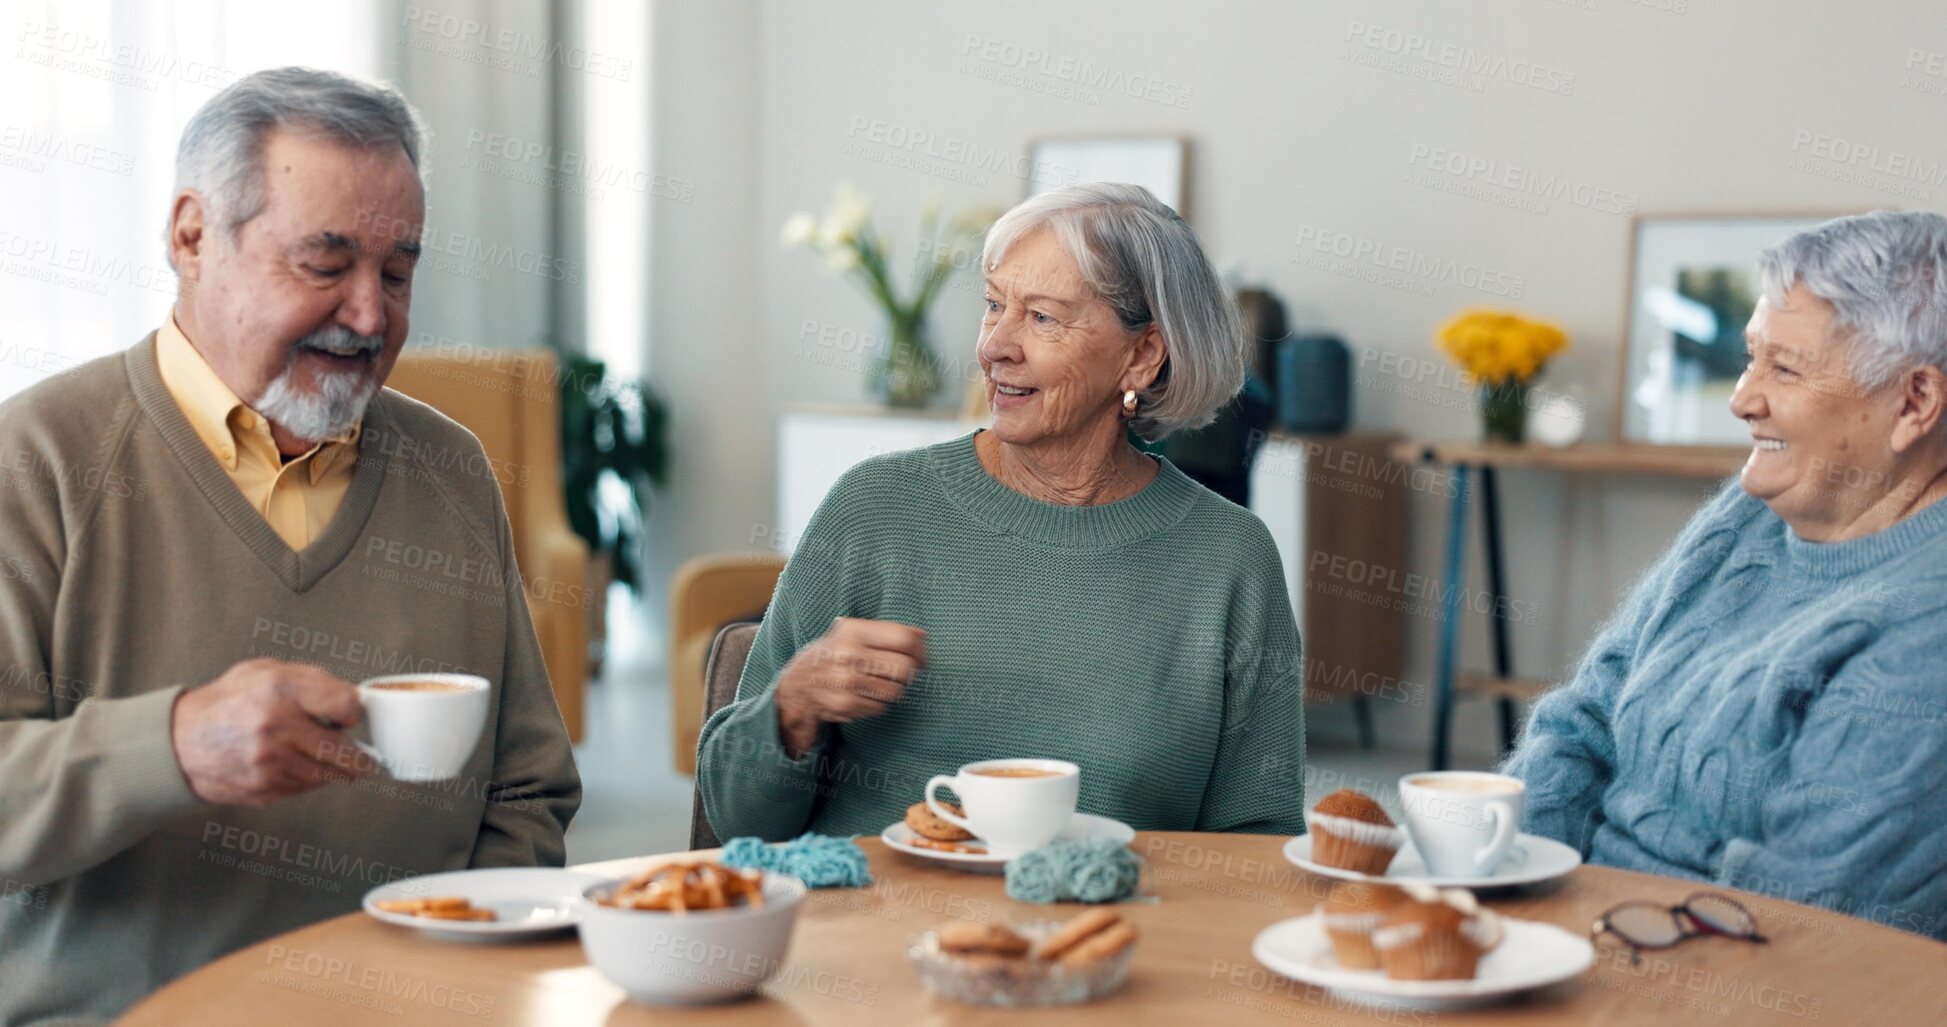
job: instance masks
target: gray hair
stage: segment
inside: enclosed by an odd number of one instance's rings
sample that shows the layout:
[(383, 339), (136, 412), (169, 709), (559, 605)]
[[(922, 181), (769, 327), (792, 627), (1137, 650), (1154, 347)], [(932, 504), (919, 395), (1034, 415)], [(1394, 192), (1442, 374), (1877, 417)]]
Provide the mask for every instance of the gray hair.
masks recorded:
[(1764, 296), (1775, 305), (1783, 303), (1784, 293), (1797, 284), (1835, 308), (1835, 323), (1850, 331), (1851, 378), (1870, 389), (1881, 388), (1912, 367), (1928, 365), (1947, 370), (1947, 217), (1931, 212), (1880, 211), (1835, 219), (1795, 235), (1759, 256), (1759, 273)]
[(211, 209), (213, 219), (234, 238), (240, 227), (261, 212), (266, 202), (262, 155), (269, 133), (278, 129), (297, 131), (358, 148), (376, 149), (400, 145), (425, 184), (426, 168), (421, 162), (427, 132), (418, 114), (402, 94), (389, 85), (358, 80), (335, 72), (301, 67), (286, 67), (255, 72), (229, 85), (204, 104), (190, 120), (182, 134), (177, 155), (175, 190), (196, 190)]
[(1076, 262), (1086, 283), (1113, 309), (1124, 329), (1132, 333), (1154, 324), (1165, 342), (1168, 357), (1154, 382), (1142, 392), (1130, 427), (1148, 441), (1208, 424), (1243, 385), (1246, 342), (1240, 316), (1191, 229), (1175, 212), (1139, 185), (1088, 182), (1040, 194), (1008, 210), (988, 231), (982, 254), (982, 267), (993, 269), (1011, 244), (1038, 227), (1048, 226)]

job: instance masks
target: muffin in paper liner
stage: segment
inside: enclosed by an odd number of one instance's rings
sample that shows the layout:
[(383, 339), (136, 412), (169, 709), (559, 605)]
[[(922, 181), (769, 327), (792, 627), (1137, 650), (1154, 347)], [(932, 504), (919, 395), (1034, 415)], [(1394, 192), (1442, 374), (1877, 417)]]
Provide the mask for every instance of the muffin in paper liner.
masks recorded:
[(1326, 934), (1338, 963), (1347, 969), (1375, 970), (1380, 968), (1379, 956), (1372, 942), (1372, 934), (1386, 916), (1404, 900), (1403, 892), (1388, 886), (1349, 882), (1336, 885), (1319, 908)]
[(1373, 876), (1383, 876), (1405, 839), (1405, 831), (1389, 823), (1381, 824), (1314, 811), (1306, 819), (1313, 840), (1311, 858), (1319, 864)]
[(1471, 893), (1461, 889), (1436, 890), (1426, 886), (1407, 886), (1407, 901), (1388, 914), (1372, 935), (1372, 942), (1387, 978), (1399, 980), (1472, 980), (1476, 975), (1480, 959), (1500, 942), (1503, 933), (1497, 915), (1480, 907)]

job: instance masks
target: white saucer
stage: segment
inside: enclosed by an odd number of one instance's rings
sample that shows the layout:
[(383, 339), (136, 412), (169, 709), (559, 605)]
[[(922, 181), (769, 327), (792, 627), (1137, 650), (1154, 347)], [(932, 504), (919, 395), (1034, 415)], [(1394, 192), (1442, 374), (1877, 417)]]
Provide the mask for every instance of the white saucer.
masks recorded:
[[(1010, 857), (1002, 857), (981, 853), (962, 853), (931, 849), (912, 844), (914, 833), (902, 820), (884, 829), (879, 837), (888, 847), (907, 854), (940, 862), (971, 871), (994, 873), (1002, 872)], [(1135, 831), (1130, 825), (1111, 818), (1078, 812), (1073, 815), (1055, 840), (1078, 841), (1108, 838), (1127, 843), (1135, 839)]]
[(1481, 959), (1475, 979), (1443, 981), (1405, 981), (1388, 979), (1382, 972), (1341, 968), (1334, 957), (1319, 912), (1273, 924), (1258, 934), (1252, 946), (1253, 957), (1272, 971), (1355, 1000), (1427, 1008), (1452, 1008), (1485, 1004), (1579, 976), (1593, 965), (1596, 954), (1593, 945), (1586, 939), (1552, 924), (1501, 917), (1505, 934), (1502, 942)]
[[(577, 923), (584, 890), (608, 879), (602, 876), (557, 868), (483, 868), (402, 879), (369, 891), (363, 898), (363, 910), (377, 919), (445, 939), (470, 941), (522, 939), (570, 928)], [(475, 907), (493, 909), (498, 915), (495, 921), (439, 920), (380, 910), (377, 901), (452, 896), (468, 898)]]
[(1404, 843), (1383, 875), (1376, 876), (1319, 864), (1311, 859), (1312, 838), (1309, 834), (1292, 837), (1282, 849), (1286, 858), (1301, 868), (1320, 875), (1345, 880), (1381, 880), (1391, 883), (1424, 883), (1445, 887), (1492, 888), (1531, 884), (1563, 876), (1582, 864), (1579, 851), (1552, 839), (1521, 832), (1516, 838), (1502, 864), (1490, 875), (1448, 877), (1431, 874), (1410, 839)]

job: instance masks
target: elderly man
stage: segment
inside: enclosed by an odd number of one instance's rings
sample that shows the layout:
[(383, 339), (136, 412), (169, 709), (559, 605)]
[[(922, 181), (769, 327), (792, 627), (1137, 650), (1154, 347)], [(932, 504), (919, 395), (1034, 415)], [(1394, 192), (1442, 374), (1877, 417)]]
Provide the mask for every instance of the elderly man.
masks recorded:
[[(530, 621), (497, 482), (450, 469), (483, 465), (477, 439), (432, 409), (381, 387), (404, 342), (424, 196), (419, 166), (424, 130), (397, 92), (326, 72), (285, 68), (246, 77), (210, 100), (183, 132), (166, 245), (182, 284), (171, 316), (134, 347), (51, 380), (0, 405), (0, 549), (9, 571), (0, 587), (0, 1022), (106, 1019), (175, 976), (245, 943), (356, 908), (366, 889), (406, 876), (471, 867), (562, 864), (564, 831), (579, 802), (580, 785)], [(445, 782), (406, 785), (375, 769), (351, 744), (363, 710), (350, 680), (395, 672), (473, 672), (493, 686), (486, 730), (461, 774)], [(413, 546), (482, 568), (465, 589), (416, 587), (412, 572), (389, 562)]]

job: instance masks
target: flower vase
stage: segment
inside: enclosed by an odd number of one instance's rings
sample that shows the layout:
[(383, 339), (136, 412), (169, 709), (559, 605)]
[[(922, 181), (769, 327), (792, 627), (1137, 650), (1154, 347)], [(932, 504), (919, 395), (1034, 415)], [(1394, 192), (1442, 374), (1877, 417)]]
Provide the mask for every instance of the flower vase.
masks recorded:
[(920, 409), (928, 406), (941, 387), (940, 375), (936, 360), (928, 344), (925, 317), (895, 315), (889, 319), (887, 352), (878, 360), (873, 373), (873, 383), (888, 406), (901, 409)]
[(1529, 384), (1516, 378), (1499, 383), (1484, 383), (1480, 389), (1480, 405), (1485, 439), (1489, 442), (1520, 446), (1524, 442), (1528, 410)]

